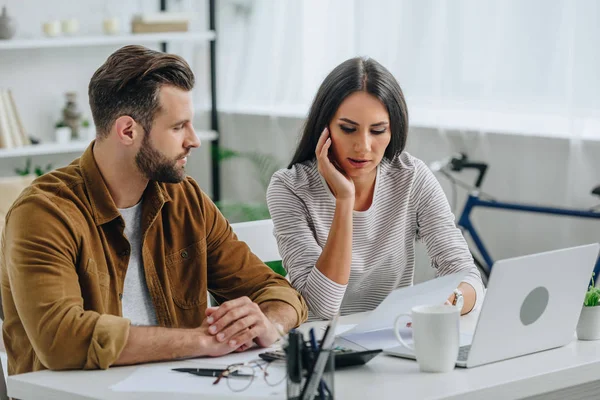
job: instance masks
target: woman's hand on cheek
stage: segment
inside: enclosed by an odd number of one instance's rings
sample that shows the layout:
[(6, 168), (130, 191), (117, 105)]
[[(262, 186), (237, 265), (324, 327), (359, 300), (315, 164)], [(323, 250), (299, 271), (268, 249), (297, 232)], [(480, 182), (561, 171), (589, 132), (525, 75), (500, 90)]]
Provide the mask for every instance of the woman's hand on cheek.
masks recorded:
[(336, 199), (350, 199), (354, 200), (355, 192), (354, 182), (343, 172), (341, 168), (330, 155), (331, 139), (328, 128), (325, 128), (320, 137), (315, 151), (319, 172), (325, 179), (333, 193)]

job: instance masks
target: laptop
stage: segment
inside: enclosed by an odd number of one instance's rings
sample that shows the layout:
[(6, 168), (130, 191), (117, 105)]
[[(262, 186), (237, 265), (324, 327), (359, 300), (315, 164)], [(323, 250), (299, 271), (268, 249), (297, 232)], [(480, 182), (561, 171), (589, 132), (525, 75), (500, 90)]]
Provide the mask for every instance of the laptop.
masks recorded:
[[(585, 245), (502, 260), (495, 263), (492, 269), (484, 301), (470, 345), (461, 346), (456, 366), (469, 368), (563, 346), (572, 342), (585, 296), (600, 249), (600, 243)], [(416, 359), (414, 353), (403, 345), (385, 350), (384, 354), (411, 359)]]

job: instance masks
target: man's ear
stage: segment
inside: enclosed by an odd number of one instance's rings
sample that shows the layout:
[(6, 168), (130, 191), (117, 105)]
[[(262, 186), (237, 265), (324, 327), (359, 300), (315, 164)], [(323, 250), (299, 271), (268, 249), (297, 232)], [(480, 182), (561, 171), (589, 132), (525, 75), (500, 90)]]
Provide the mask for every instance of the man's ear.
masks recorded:
[(134, 143), (138, 134), (139, 126), (133, 118), (125, 115), (120, 117), (116, 119), (115, 124), (116, 131), (119, 141), (126, 145), (130, 145)]

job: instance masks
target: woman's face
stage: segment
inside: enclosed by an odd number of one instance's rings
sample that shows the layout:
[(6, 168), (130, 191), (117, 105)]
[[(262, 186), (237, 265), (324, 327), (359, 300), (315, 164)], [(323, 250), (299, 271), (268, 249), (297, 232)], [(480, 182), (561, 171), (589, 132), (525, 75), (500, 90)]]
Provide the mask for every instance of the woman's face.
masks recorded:
[(381, 101), (369, 93), (362, 91), (358, 91), (348, 96), (341, 104), (329, 125), (330, 135), (332, 142), (332, 154), (333, 158), (348, 176), (354, 179), (375, 176), (376, 167), (380, 162), (391, 139), (388, 111)]

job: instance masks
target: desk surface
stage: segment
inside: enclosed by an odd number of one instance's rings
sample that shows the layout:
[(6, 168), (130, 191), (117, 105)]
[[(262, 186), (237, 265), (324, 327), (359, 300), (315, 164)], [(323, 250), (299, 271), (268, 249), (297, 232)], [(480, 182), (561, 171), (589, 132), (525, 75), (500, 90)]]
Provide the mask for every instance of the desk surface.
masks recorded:
[[(500, 399), (525, 397), (591, 383), (600, 378), (600, 341), (579, 341), (575, 340), (564, 347), (466, 370), (457, 369), (445, 374), (420, 373), (416, 362), (383, 355), (378, 356), (364, 366), (344, 369), (335, 373), (335, 387), (336, 397), (343, 399), (364, 398), (365, 394), (374, 399), (399, 398), (408, 399)], [(8, 396), (25, 400), (41, 398), (48, 399), (140, 399), (149, 400), (165, 398), (166, 393), (125, 393), (112, 391), (109, 387), (123, 380), (140, 366), (114, 367), (104, 371), (66, 371), (62, 372), (44, 371), (8, 377)], [(461, 317), (461, 330), (469, 332), (474, 330), (477, 314)], [(350, 324), (358, 322), (364, 313), (340, 318), (340, 324)], [(171, 399), (198, 399), (198, 393), (170, 395)], [(321, 322), (302, 325), (302, 330), (325, 324)], [(171, 367), (183, 365), (186, 361), (159, 364)], [(243, 398), (226, 394), (224, 398)], [(568, 396), (572, 399), (577, 393)]]

